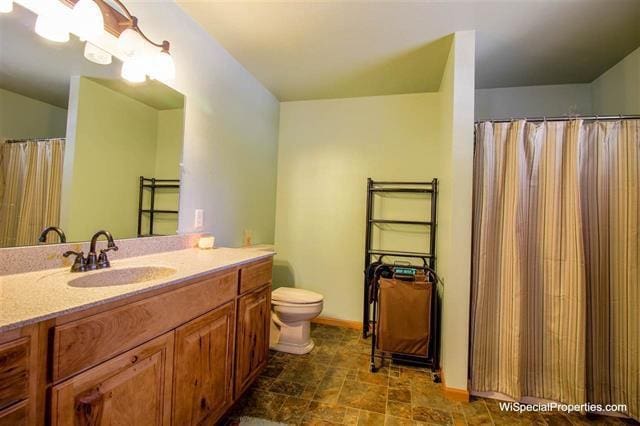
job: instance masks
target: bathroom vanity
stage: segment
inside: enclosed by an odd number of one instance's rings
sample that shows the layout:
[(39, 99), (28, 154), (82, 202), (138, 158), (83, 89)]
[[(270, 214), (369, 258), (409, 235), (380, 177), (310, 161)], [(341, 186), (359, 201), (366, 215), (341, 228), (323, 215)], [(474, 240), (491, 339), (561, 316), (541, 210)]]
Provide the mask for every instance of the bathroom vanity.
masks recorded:
[(253, 382), (267, 362), (269, 341), (272, 253), (247, 249), (220, 249), (204, 251), (188, 249), (115, 261), (111, 269), (83, 274), (56, 269), (0, 277), (0, 425), (85, 425), (106, 424), (165, 425), (214, 424)]

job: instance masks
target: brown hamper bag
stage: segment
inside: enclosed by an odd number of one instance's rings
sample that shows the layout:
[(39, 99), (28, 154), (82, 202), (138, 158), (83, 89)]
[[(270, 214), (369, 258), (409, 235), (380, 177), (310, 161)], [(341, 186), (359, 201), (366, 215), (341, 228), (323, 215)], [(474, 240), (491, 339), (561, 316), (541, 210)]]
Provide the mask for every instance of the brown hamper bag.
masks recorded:
[(430, 324), (432, 289), (433, 284), (423, 277), (416, 277), (416, 281), (405, 281), (395, 278), (379, 278), (379, 314), (377, 346), (379, 350), (404, 354), (426, 357), (428, 353), (428, 349), (430, 334)]

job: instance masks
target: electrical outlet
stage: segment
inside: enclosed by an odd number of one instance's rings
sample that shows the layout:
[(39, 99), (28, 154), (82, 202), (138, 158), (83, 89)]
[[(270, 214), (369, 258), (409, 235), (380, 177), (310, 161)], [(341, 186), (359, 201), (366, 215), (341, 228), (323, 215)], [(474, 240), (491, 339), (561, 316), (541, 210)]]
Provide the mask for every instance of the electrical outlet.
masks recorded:
[(194, 222), (194, 226), (196, 229), (200, 229), (203, 227), (204, 221), (204, 213), (203, 209), (196, 209), (195, 212)]

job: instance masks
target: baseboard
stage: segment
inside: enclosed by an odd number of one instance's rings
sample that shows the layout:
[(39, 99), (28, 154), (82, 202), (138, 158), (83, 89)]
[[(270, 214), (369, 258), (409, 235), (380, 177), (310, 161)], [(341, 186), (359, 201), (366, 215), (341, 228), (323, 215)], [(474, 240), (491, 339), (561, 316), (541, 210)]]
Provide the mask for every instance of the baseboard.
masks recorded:
[(468, 389), (464, 389), (448, 387), (447, 388), (444, 375), (444, 371), (441, 370), (440, 374), (443, 386), (443, 391), (446, 397), (452, 400), (464, 402), (468, 402), (470, 399), (470, 393)]
[(340, 327), (353, 329), (358, 330), (362, 330), (362, 322), (349, 320), (337, 319), (338, 318), (324, 317), (320, 316), (312, 320), (311, 322), (314, 323), (325, 325), (335, 326)]

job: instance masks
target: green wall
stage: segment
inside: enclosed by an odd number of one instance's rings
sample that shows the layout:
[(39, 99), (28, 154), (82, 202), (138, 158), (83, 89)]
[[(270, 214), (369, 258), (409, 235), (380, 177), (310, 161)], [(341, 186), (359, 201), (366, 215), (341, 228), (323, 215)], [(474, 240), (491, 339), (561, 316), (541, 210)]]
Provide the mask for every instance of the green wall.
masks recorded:
[(600, 115), (612, 115), (625, 114), (629, 115), (640, 114), (640, 47), (635, 50), (618, 63), (592, 82), (591, 87), (593, 110), (594, 113)]
[[(274, 274), (274, 285), (291, 285), (316, 291), (325, 295), (324, 316), (353, 320), (361, 319), (365, 221), (366, 179), (371, 177), (377, 180), (429, 180), (440, 175), (439, 146), (442, 126), (439, 117), (439, 93), (414, 94), (281, 103), (276, 214), (276, 256)], [(419, 244), (415, 229), (408, 232), (380, 231), (375, 237), (388, 248), (399, 245), (409, 250)], [(419, 215), (411, 206), (416, 200), (385, 199), (382, 203), (385, 217)]]
[[(171, 174), (165, 178), (178, 178), (182, 136), (182, 110), (160, 111), (143, 103), (88, 78), (81, 77), (72, 79), (70, 107), (71, 121), (74, 125), (68, 139), (63, 176), (63, 186), (61, 224), (70, 241), (86, 240), (98, 229), (106, 228), (117, 238), (135, 237), (137, 233), (137, 220), (139, 176), (156, 176), (157, 171)], [(175, 233), (177, 226), (177, 217), (173, 215), (170, 223), (163, 223), (163, 229)], [(171, 208), (176, 209), (177, 202)]]
[(64, 138), (66, 133), (67, 110), (59, 107), (0, 88), (0, 139), (25, 138)]

